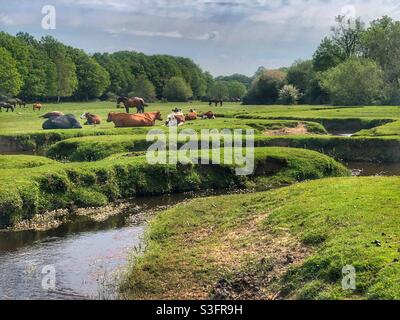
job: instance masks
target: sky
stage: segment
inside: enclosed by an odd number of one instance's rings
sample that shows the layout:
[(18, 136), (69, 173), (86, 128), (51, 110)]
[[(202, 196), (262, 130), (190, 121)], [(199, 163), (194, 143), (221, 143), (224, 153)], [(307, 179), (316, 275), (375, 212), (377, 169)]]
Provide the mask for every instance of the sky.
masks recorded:
[[(400, 1), (396, 0), (54, 0), (0, 0), (0, 30), (15, 34), (20, 31), (27, 32), (37, 37), (52, 35), (64, 43), (83, 49), (88, 53), (101, 52), (113, 52), (121, 50), (133, 50), (150, 54), (169, 54), (191, 58), (205, 70), (211, 72), (214, 76), (238, 73), (253, 75), (259, 66), (270, 68), (289, 66), (296, 60), (310, 58), (323, 37), (329, 34), (336, 15), (343, 14), (353, 17), (360, 17), (367, 22), (385, 15), (400, 19)], [(43, 29), (42, 21), (45, 16), (41, 11), (45, 5), (52, 5), (56, 11), (56, 28), (49, 30)]]

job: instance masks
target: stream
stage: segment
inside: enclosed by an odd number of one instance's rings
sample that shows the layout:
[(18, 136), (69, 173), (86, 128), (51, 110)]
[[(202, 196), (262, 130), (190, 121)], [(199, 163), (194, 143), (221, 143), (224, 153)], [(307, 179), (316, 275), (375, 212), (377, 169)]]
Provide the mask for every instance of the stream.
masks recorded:
[[(117, 280), (127, 262), (128, 256), (135, 247), (140, 251), (140, 246), (147, 222), (146, 218), (139, 218), (147, 215), (151, 217), (154, 212), (177, 204), (189, 199), (215, 194), (206, 193), (200, 194), (186, 193), (188, 194), (169, 195), (147, 198), (140, 198), (130, 201), (132, 205), (121, 214), (112, 217), (103, 222), (96, 222), (84, 217), (78, 217), (72, 221), (56, 229), (43, 232), (26, 231), (22, 232), (0, 232), (0, 299), (42, 299), (112, 299), (117, 298), (116, 289)], [(400, 164), (379, 164), (353, 162), (345, 164), (353, 171), (353, 175), (363, 176), (384, 175), (400, 175)], [(55, 289), (43, 289), (42, 282), (46, 274), (42, 274), (47, 265), (55, 270)]]

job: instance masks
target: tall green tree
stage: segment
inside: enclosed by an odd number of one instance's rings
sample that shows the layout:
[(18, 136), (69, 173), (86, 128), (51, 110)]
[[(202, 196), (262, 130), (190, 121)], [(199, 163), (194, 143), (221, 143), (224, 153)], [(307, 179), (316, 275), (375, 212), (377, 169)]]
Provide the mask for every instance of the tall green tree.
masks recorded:
[(215, 81), (213, 85), (210, 89), (208, 94), (211, 99), (220, 100), (225, 100), (225, 101), (229, 99), (229, 87), (227, 82), (225, 81)]
[(88, 100), (91, 98), (96, 98), (101, 96), (106, 90), (110, 84), (110, 78), (108, 72), (102, 67), (91, 57), (82, 51), (78, 50), (73, 50), (75, 51), (73, 57), (76, 68), (78, 83), (76, 94), (79, 97)]
[(168, 101), (175, 102), (187, 101), (191, 96), (192, 98), (193, 93), (190, 87), (185, 81), (183, 78), (178, 77), (174, 77), (169, 80), (168, 81), (165, 86), (163, 91), (163, 95)]
[(336, 105), (367, 105), (379, 102), (381, 95), (384, 82), (381, 68), (373, 61), (369, 59), (359, 58), (351, 58), (336, 67), (321, 74), (321, 84), (329, 93), (332, 103)]
[(271, 104), (276, 103), (279, 97), (279, 91), (285, 83), (286, 79), (286, 73), (278, 70), (266, 70), (254, 80), (250, 89), (244, 99), (244, 104)]
[(17, 68), (17, 64), (10, 53), (4, 48), (0, 48), (0, 94), (6, 96), (14, 96), (18, 95), (22, 86), (22, 80)]
[(247, 91), (246, 86), (242, 83), (238, 81), (235, 80), (227, 82), (228, 86), (229, 98), (234, 100), (241, 99), (243, 98)]
[(386, 101), (386, 103), (393, 104), (400, 104), (400, 22), (392, 19), (389, 17), (385, 16), (380, 19), (373, 21), (363, 36), (364, 53), (366, 57), (372, 59), (378, 63), (382, 69), (384, 74)]
[(134, 91), (129, 95), (131, 96), (135, 96), (143, 98), (145, 101), (150, 102), (154, 102), (156, 99), (156, 93), (155, 88), (151, 81), (149, 81), (145, 75), (139, 75), (135, 80), (134, 87)]

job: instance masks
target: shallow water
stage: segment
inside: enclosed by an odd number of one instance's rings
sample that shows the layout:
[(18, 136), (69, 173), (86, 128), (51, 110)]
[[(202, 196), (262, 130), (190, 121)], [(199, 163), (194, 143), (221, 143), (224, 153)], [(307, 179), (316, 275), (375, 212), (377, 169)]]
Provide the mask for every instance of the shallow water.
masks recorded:
[[(192, 198), (193, 194), (176, 195), (138, 199), (132, 202), (132, 210), (111, 218), (105, 222), (97, 223), (82, 217), (71, 223), (54, 230), (43, 232), (0, 232), (0, 299), (110, 299), (116, 297), (114, 288), (108, 286), (109, 282), (115, 284), (114, 278), (126, 263), (128, 255), (134, 247), (139, 245), (145, 230), (146, 222), (132, 223), (130, 219), (145, 212), (164, 208)], [(42, 272), (45, 266), (54, 266), (56, 284), (54, 290), (44, 290), (41, 283), (45, 276)]]
[(360, 176), (400, 176), (400, 163), (377, 163), (355, 162), (349, 162), (344, 164), (352, 171), (353, 175)]

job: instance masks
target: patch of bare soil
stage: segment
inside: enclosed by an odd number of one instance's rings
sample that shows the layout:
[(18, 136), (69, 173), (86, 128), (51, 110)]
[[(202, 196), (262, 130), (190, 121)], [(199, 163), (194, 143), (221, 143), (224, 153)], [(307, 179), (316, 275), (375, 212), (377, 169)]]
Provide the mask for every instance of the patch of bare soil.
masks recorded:
[(309, 132), (307, 128), (303, 123), (299, 123), (295, 128), (283, 127), (285, 128), (274, 130), (266, 130), (264, 133), (264, 135), (271, 136), (278, 136), (295, 135), (299, 135), (308, 134)]

